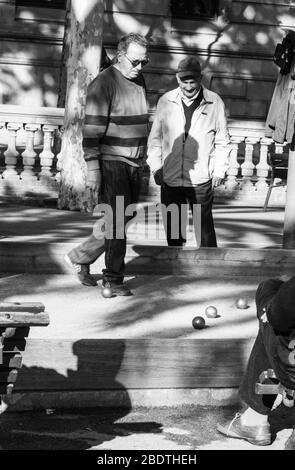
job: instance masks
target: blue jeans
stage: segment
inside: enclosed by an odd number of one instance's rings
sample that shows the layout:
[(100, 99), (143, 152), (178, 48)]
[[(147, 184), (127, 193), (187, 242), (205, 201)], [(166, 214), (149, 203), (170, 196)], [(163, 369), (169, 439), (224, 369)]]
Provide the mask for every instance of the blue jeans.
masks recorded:
[(279, 381), (288, 388), (295, 389), (295, 365), (290, 364), (288, 357), (290, 351), (287, 346), (291, 338), (284, 337), (276, 332), (269, 323), (263, 323), (260, 319), (263, 313), (263, 309), (271, 300), (281, 285), (283, 281), (276, 279), (269, 279), (259, 284), (256, 294), (256, 298), (257, 314), (259, 322), (259, 331), (248, 361), (246, 372), (240, 385), (239, 392), (240, 397), (246, 404), (257, 412), (267, 416), (270, 412), (277, 395), (259, 395), (255, 393), (255, 385), (259, 380), (259, 375), (264, 371), (268, 369), (273, 369)]
[[(77, 247), (72, 250), (69, 254), (71, 261), (78, 264), (92, 264), (105, 250), (105, 269), (103, 269), (103, 281), (122, 283), (124, 278), (126, 247), (126, 236), (125, 229), (126, 225), (134, 216), (125, 216), (125, 208), (129, 205), (137, 203), (139, 198), (142, 180), (142, 167), (134, 167), (125, 162), (117, 161), (107, 161), (101, 160), (102, 184), (102, 202), (110, 206), (113, 212), (112, 229), (112, 237), (103, 239), (105, 240), (97, 239), (93, 234)], [(116, 197), (121, 195), (123, 203), (122, 209), (124, 213), (122, 215), (124, 228), (123, 232), (123, 236), (117, 237)]]

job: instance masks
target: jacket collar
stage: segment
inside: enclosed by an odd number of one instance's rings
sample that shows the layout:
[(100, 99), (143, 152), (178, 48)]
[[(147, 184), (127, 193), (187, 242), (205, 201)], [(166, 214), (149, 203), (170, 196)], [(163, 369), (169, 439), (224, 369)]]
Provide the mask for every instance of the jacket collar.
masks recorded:
[[(177, 104), (181, 104), (181, 96), (182, 96), (180, 88), (178, 87), (170, 92), (168, 98), (169, 101), (176, 102)], [(202, 85), (203, 91), (203, 98), (201, 104), (213, 104), (213, 102), (210, 96), (210, 91)]]

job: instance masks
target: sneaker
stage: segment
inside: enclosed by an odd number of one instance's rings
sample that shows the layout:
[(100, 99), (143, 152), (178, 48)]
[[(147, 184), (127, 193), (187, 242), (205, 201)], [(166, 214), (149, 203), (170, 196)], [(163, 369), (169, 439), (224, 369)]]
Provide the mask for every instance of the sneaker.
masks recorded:
[(110, 287), (114, 295), (123, 296), (129, 296), (133, 295), (132, 291), (122, 283), (117, 283), (109, 281), (103, 281), (102, 284), (102, 288), (106, 287)]
[(80, 282), (82, 284), (86, 286), (96, 286), (97, 284), (96, 280), (95, 279), (90, 273), (90, 265), (88, 264), (81, 264), (73, 263), (67, 254), (64, 257), (64, 259), (65, 263), (69, 266), (75, 271)]

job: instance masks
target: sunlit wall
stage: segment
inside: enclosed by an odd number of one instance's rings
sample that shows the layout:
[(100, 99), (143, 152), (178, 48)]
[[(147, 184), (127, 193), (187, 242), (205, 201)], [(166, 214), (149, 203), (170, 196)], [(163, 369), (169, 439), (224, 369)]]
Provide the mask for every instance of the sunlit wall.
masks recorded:
[[(181, 14), (182, 6), (189, 3), (183, 0), (151, 0), (105, 0), (104, 42), (110, 57), (114, 55), (117, 40), (124, 34), (133, 31), (141, 32), (151, 39), (150, 56), (151, 60), (145, 71), (150, 109), (153, 110), (160, 95), (167, 90), (176, 86), (175, 73), (178, 62), (186, 55), (197, 55), (203, 67), (205, 85), (221, 94), (226, 104), (228, 115), (233, 118), (265, 119), (266, 114), (277, 76), (278, 70), (272, 59), (276, 43), (282, 39), (285, 33), (281, 26), (295, 26), (295, 4), (290, 0), (271, 2), (267, 0), (246, 1), (224, 0), (215, 1), (209, 15), (202, 15), (202, 10), (211, 3), (189, 0), (190, 10), (186, 10), (186, 14)], [(2, 20), (0, 26), (0, 102), (20, 105), (57, 106), (58, 99), (65, 11), (61, 9), (54, 9), (18, 6), (16, 1), (0, 0), (0, 13)]]

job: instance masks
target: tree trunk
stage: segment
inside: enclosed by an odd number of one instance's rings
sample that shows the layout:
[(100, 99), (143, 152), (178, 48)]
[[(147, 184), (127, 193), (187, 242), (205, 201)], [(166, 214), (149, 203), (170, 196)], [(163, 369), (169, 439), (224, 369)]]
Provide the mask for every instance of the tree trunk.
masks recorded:
[(71, 0), (67, 0), (66, 4), (65, 21), (65, 25), (63, 43), (62, 55), (61, 68), (60, 80), (59, 84), (58, 101), (57, 106), (60, 108), (64, 108), (66, 99), (67, 79), (67, 64), (69, 56), (70, 32), (71, 29), (70, 26)]
[(85, 113), (85, 107), (87, 88), (90, 82), (99, 72), (101, 55), (104, 0), (88, 0), (84, 3), (80, 0), (72, 0), (71, 3), (69, 27), (70, 31), (64, 35), (69, 42), (68, 47), (67, 74), (67, 87), (65, 108), (64, 129), (61, 152), (58, 159), (58, 167), (61, 171), (61, 180), (58, 205), (60, 209), (81, 210), (85, 211), (89, 209), (89, 195), (86, 190), (86, 165), (84, 161), (82, 146), (82, 125)]

